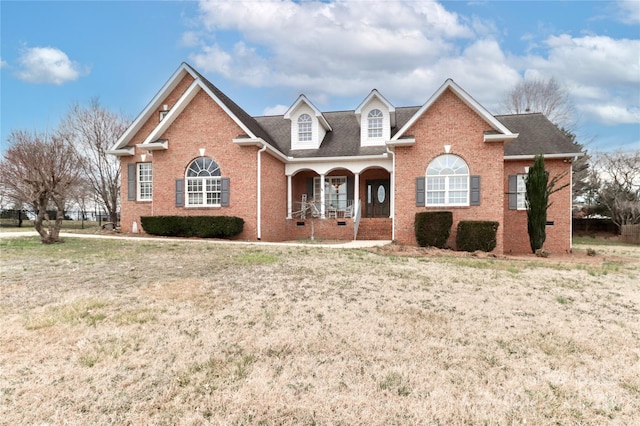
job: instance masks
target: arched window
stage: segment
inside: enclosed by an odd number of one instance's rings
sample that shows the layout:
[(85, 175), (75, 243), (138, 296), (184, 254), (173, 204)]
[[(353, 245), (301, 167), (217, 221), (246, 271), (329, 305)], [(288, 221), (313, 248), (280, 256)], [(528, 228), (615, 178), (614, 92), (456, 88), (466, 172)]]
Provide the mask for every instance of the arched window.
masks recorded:
[(379, 138), (383, 136), (383, 113), (378, 109), (374, 109), (369, 112), (368, 117), (368, 138)]
[(187, 187), (187, 206), (217, 206), (221, 205), (221, 194), (222, 190), (221, 179), (221, 172), (219, 167), (215, 161), (208, 157), (199, 157), (192, 161), (187, 169), (186, 175)]
[(426, 206), (469, 206), (469, 169), (465, 161), (456, 155), (446, 154), (438, 157), (431, 161), (427, 168), (426, 175)]
[(301, 114), (298, 119), (298, 139), (300, 142), (311, 141), (312, 139), (312, 117), (308, 114)]

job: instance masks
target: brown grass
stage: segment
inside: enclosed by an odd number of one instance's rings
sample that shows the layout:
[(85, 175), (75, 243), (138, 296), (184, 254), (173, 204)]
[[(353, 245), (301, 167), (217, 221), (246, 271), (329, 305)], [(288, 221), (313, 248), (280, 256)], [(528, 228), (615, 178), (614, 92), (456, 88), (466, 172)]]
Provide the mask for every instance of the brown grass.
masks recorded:
[(93, 240), (70, 238), (63, 244), (43, 246), (34, 238), (0, 239), (0, 424), (221, 424), (228, 425), (333, 424), (636, 424), (640, 418), (640, 250), (636, 247), (600, 246), (596, 257), (500, 258), (429, 252), (396, 247), (367, 251), (310, 247), (228, 245), (208, 242)]

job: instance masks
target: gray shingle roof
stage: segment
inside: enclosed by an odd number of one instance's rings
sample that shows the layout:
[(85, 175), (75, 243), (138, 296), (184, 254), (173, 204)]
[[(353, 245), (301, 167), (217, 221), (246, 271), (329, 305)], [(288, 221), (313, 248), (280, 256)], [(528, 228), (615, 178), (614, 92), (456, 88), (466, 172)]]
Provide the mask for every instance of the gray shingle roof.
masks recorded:
[[(386, 146), (372, 147), (360, 147), (360, 126), (354, 110), (322, 113), (333, 130), (327, 133), (319, 149), (299, 150), (291, 150), (291, 122), (282, 115), (272, 116), (252, 117), (203, 76), (191, 67), (194, 72), (225, 106), (253, 133), (287, 156), (297, 158), (361, 156), (382, 154), (386, 152)], [(505, 115), (495, 116), (498, 120), (513, 132), (519, 134), (518, 138), (505, 144), (504, 156), (515, 156), (545, 154), (580, 154), (580, 149), (574, 144), (552, 123), (541, 113)], [(408, 122), (421, 107), (396, 107), (396, 127), (390, 130), (392, 136)]]
[(505, 144), (504, 155), (509, 156), (534, 155), (541, 154), (549, 155), (560, 154), (578, 154), (582, 151), (559, 129), (541, 113), (533, 113), (532, 114), (500, 115), (495, 117), (513, 132), (520, 134), (516, 139)]
[[(295, 158), (316, 157), (332, 157), (378, 155), (386, 152), (386, 146), (370, 147), (360, 147), (360, 124), (355, 114), (355, 110), (328, 112), (322, 113), (333, 130), (327, 133), (319, 149), (297, 150), (291, 150), (291, 122), (282, 116), (276, 116), (256, 117), (255, 119), (270, 136), (274, 147), (284, 154)], [(420, 107), (405, 107), (396, 109), (396, 127), (391, 131), (392, 136), (418, 111)]]

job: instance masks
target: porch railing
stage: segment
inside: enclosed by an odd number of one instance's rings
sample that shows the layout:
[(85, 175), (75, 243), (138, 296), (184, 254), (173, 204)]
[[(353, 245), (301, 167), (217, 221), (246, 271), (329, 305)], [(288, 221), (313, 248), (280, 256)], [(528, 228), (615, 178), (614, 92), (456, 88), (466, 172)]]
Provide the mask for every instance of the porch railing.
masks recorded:
[[(294, 202), (294, 210), (292, 213), (292, 217), (301, 219), (314, 218), (322, 218), (322, 202), (312, 200), (305, 200), (304, 196), (301, 202)], [(330, 203), (324, 203), (324, 217), (329, 219), (334, 218), (354, 218), (354, 200), (346, 200), (346, 203), (339, 203), (337, 206)]]

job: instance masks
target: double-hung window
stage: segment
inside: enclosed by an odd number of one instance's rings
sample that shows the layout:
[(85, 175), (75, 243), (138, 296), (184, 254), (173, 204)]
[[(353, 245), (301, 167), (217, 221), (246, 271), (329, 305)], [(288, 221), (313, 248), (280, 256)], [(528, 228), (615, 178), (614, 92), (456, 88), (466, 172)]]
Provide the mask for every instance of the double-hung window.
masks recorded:
[(517, 197), (517, 210), (527, 210), (526, 197), (526, 182), (527, 174), (518, 174), (516, 180), (517, 178), (517, 185), (516, 189)]
[(301, 114), (298, 119), (298, 142), (305, 142), (312, 141), (312, 117), (308, 114)]
[(137, 200), (142, 201), (151, 201), (153, 196), (152, 173), (152, 163), (148, 162), (143, 163), (137, 163)]
[(446, 154), (433, 159), (427, 168), (426, 177), (426, 206), (469, 206), (469, 169), (465, 161), (456, 155)]
[[(325, 178), (324, 186), (325, 188), (325, 197), (324, 202), (326, 207), (338, 210), (344, 210), (347, 206), (347, 178), (343, 176), (330, 176)], [(314, 177), (314, 199), (320, 200), (321, 195), (321, 182), (320, 177)]]
[(369, 112), (368, 117), (368, 138), (381, 138), (383, 135), (383, 113), (378, 109), (374, 109)]
[(187, 206), (220, 206), (222, 190), (220, 169), (216, 162), (208, 157), (200, 157), (191, 162), (187, 170), (186, 177), (187, 201)]

